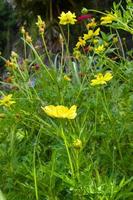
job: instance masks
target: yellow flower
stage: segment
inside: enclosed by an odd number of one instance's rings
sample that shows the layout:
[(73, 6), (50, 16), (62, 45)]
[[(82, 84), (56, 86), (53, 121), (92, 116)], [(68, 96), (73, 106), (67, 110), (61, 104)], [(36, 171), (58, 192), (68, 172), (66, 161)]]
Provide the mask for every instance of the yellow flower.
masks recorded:
[(13, 101), (12, 100), (12, 94), (6, 95), (8, 96), (4, 95), (0, 100), (0, 105), (7, 107), (9, 107), (13, 104), (17, 102)]
[(98, 53), (96, 54), (104, 52), (105, 48), (104, 45), (99, 45), (98, 47), (94, 49), (95, 53)]
[(5, 65), (7, 67), (11, 68), (12, 69), (16, 69), (16, 63), (11, 62), (10, 60), (6, 60)]
[(96, 29), (96, 30), (93, 34), (93, 36), (98, 36), (100, 31), (100, 28)]
[(18, 58), (18, 54), (16, 52), (12, 51), (11, 52), (11, 57), (14, 58)]
[(50, 105), (49, 106), (41, 107), (45, 113), (51, 117), (60, 118), (74, 119), (75, 118), (77, 114), (76, 112), (77, 106), (75, 105), (71, 106), (70, 109), (67, 107), (60, 105), (56, 106)]
[(76, 20), (76, 16), (75, 13), (71, 13), (70, 11), (66, 12), (68, 13), (62, 12), (60, 17), (58, 17), (60, 20), (59, 24), (60, 23), (61, 25), (72, 24), (76, 24), (74, 23), (78, 20)]
[(44, 21), (42, 21), (41, 16), (38, 15), (38, 20), (36, 24), (39, 29), (40, 34), (43, 34), (45, 30), (46, 25)]
[(89, 30), (88, 33), (89, 34), (84, 34), (83, 39), (86, 40), (87, 40), (93, 37), (93, 30)]
[(28, 43), (32, 43), (32, 39), (28, 32), (25, 33), (25, 38)]
[(113, 14), (110, 13), (106, 15), (107, 16), (101, 17), (100, 21), (101, 19), (101, 25), (109, 24), (116, 20), (117, 16)]
[(88, 29), (96, 27), (97, 23), (96, 25), (95, 18), (93, 18), (91, 22), (86, 25), (87, 30)]
[(97, 36), (99, 35), (100, 29), (99, 27), (98, 29), (95, 29), (97, 30), (93, 32), (93, 30), (89, 30), (87, 34), (84, 34), (83, 38), (85, 41), (92, 38), (92, 37)]
[(93, 86), (97, 85), (101, 85), (106, 84), (106, 82), (110, 81), (113, 77), (111, 73), (109, 72), (108, 72), (104, 75), (101, 73), (100, 73), (94, 77), (96, 77), (96, 79), (92, 79), (91, 81), (91, 85)]
[(97, 39), (95, 39), (92, 41), (94, 45), (95, 44), (96, 44), (100, 41)]
[(79, 40), (76, 45), (76, 48), (79, 49), (80, 47), (84, 47), (86, 45), (86, 41), (80, 37), (79, 36)]
[(71, 78), (66, 75), (64, 75), (64, 80), (69, 81), (71, 81)]

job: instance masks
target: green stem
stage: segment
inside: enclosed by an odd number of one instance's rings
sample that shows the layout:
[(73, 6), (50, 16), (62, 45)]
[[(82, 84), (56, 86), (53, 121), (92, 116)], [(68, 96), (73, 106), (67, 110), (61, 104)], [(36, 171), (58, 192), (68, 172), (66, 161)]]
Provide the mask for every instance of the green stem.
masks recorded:
[(74, 170), (71, 157), (70, 152), (68, 146), (67, 140), (63, 130), (63, 128), (61, 128), (61, 134), (64, 141), (64, 142), (66, 149), (68, 157), (71, 170), (72, 174), (73, 178), (74, 176)]
[[(24, 56), (26, 60), (27, 55), (26, 57), (27, 54), (26, 51), (26, 43), (24, 39)], [(24, 38), (24, 34), (23, 37)]]
[(36, 170), (36, 166), (35, 162), (36, 158), (35, 154), (36, 152), (36, 146), (34, 146), (33, 157), (33, 170), (34, 180), (35, 192), (36, 200), (39, 200), (38, 193), (37, 181)]
[(96, 88), (96, 102), (95, 115), (95, 133), (96, 135), (97, 127), (97, 111), (98, 99), (98, 90)]
[(45, 48), (46, 54), (51, 65), (53, 65), (52, 61), (49, 55), (48, 51), (44, 37), (44, 35), (42, 33), (41, 35), (44, 47)]
[(79, 157), (78, 152), (79, 154), (78, 149), (75, 154), (76, 154), (76, 167), (77, 177), (78, 182), (79, 180)]
[(48, 69), (45, 65), (40, 57), (32, 44), (27, 43), (31, 48), (37, 58), (40, 63), (44, 68), (52, 80), (54, 80), (53, 76), (51, 74)]
[(111, 119), (107, 106), (107, 102), (105, 92), (104, 88), (103, 91), (102, 99), (104, 108), (110, 121), (111, 121)]
[(66, 45), (68, 45), (68, 49), (69, 49), (69, 45), (70, 35), (70, 27), (68, 23), (67, 27), (68, 31), (67, 32), (67, 38), (68, 42), (67, 40), (68, 44)]

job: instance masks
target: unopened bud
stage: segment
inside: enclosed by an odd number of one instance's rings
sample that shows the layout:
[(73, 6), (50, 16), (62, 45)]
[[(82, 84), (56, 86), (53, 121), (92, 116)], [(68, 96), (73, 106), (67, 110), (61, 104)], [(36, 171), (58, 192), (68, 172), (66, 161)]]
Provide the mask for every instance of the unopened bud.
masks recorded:
[(30, 37), (28, 32), (26, 32), (26, 40), (28, 43), (32, 43), (32, 40), (31, 35)]
[(16, 52), (12, 51), (11, 53), (11, 57), (16, 58), (18, 58), (18, 54)]
[(88, 9), (84, 7), (81, 11), (82, 14), (87, 14), (88, 13)]
[(73, 143), (73, 147), (76, 149), (78, 149), (78, 150), (82, 148), (82, 141), (80, 139), (76, 139)]
[(24, 26), (22, 26), (20, 31), (22, 34), (26, 34), (24, 33), (26, 32)]

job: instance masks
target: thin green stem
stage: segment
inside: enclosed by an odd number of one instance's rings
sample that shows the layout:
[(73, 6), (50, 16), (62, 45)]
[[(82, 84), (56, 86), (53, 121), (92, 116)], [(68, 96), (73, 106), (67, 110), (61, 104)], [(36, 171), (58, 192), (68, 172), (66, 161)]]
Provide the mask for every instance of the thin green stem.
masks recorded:
[(97, 111), (98, 99), (98, 90), (96, 88), (96, 102), (95, 115), (95, 133), (96, 135), (97, 127)]
[(105, 90), (103, 88), (103, 95), (101, 96), (102, 98), (104, 108), (110, 121), (111, 121), (111, 117), (109, 113), (109, 111), (107, 105), (107, 101), (105, 93)]
[(67, 42), (68, 48), (69, 50), (69, 46), (70, 34), (70, 27), (68, 23), (67, 28)]
[(53, 81), (54, 80), (53, 76), (51, 74), (48, 69), (45, 65), (40, 57), (32, 44), (27, 43), (31, 48), (35, 55), (38, 60), (42, 66), (43, 66), (47, 73), (50, 77)]
[[(26, 60), (27, 55), (26, 44), (25, 39), (24, 42), (24, 56)], [(23, 33), (23, 37), (24, 39), (24, 35)]]
[(33, 170), (34, 180), (35, 192), (36, 200), (39, 200), (38, 193), (37, 179), (36, 170), (36, 163), (35, 165), (36, 159), (36, 154), (35, 156), (36, 152), (36, 145), (34, 146), (33, 155)]
[(66, 149), (68, 157), (69, 162), (72, 175), (73, 178), (74, 176), (74, 170), (71, 157), (70, 152), (68, 146), (67, 140), (63, 130), (63, 128), (61, 128), (61, 134), (64, 141), (64, 142)]
[(79, 149), (78, 151), (77, 149), (75, 154), (76, 154), (75, 158), (76, 156), (76, 171), (77, 179), (79, 182), (79, 176), (80, 178), (79, 173), (79, 151), (78, 153)]
[(44, 35), (42, 33), (41, 36), (43, 43), (46, 53), (46, 54), (51, 65), (53, 66), (53, 64), (48, 51), (45, 39), (44, 40)]

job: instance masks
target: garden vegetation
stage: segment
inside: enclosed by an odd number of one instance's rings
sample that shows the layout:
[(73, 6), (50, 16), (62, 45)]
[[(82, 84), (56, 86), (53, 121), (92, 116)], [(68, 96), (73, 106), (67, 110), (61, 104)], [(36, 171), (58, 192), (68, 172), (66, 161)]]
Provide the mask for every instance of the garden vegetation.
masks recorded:
[[(129, 200), (133, 199), (132, 168), (133, 170), (132, 157), (133, 109), (133, 71), (132, 50), (127, 50), (123, 45), (123, 39), (119, 36), (119, 31), (123, 30), (133, 35), (133, 3), (129, 0), (127, 0), (127, 5), (125, 9), (119, 4), (114, 4), (113, 8), (110, 12), (104, 13), (100, 11), (92, 10), (99, 13), (100, 18), (96, 19), (88, 14), (90, 10), (83, 8), (81, 16), (77, 16), (75, 12), (67, 11), (62, 11), (58, 19), (60, 31), (59, 40), (62, 51), (53, 57), (53, 53), (48, 50), (45, 35), (47, 24), (40, 15), (37, 17), (35, 25), (44, 50), (40, 53), (39, 49), (31, 33), (29, 33), (23, 25), (20, 30), (21, 40), (23, 47), (22, 52), (23, 58), (16, 52), (12, 51), (9, 59), (5, 59), (1, 54), (1, 59), (5, 62), (5, 66), (7, 70), (7, 77), (1, 83), (4, 89), (0, 91), (0, 196), (0, 200), (108, 200)], [(71, 30), (75, 31), (75, 26), (79, 26), (84, 25), (84, 33), (77, 38), (72, 52), (70, 51), (71, 37)], [(64, 27), (68, 32), (64, 35)], [(48, 59), (48, 66), (44, 61)]]

